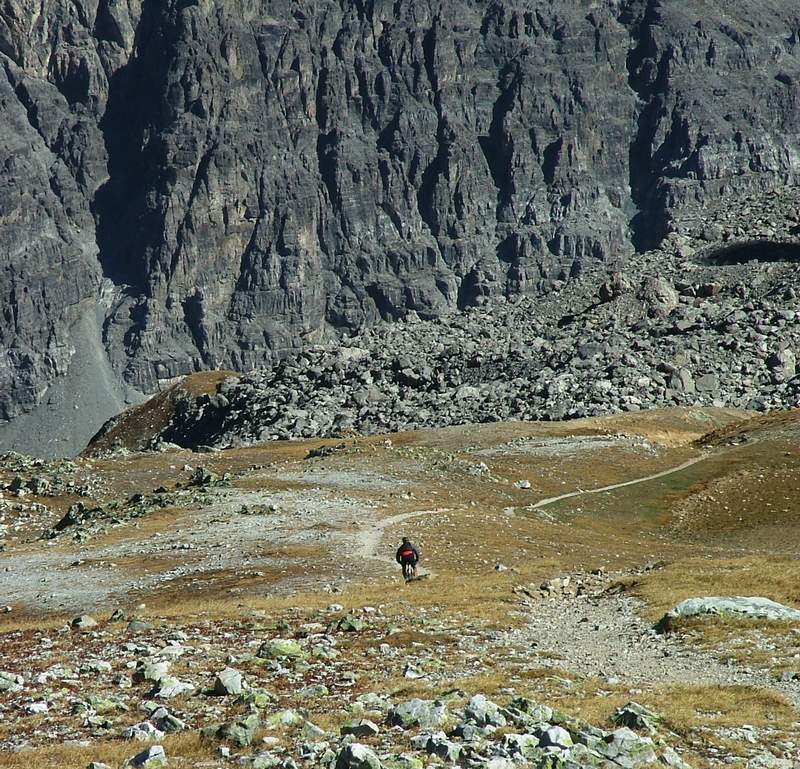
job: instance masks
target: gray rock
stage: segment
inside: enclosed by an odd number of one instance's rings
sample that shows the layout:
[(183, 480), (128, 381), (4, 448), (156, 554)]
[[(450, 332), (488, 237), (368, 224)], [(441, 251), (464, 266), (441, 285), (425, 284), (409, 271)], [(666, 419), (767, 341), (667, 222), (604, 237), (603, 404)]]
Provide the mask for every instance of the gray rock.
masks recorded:
[(779, 758), (767, 752), (763, 752), (751, 758), (747, 763), (747, 769), (794, 769), (796, 763), (790, 759), (785, 759)]
[(194, 685), (188, 682), (181, 681), (175, 677), (169, 676), (165, 676), (158, 681), (156, 686), (151, 696), (167, 699), (192, 694), (196, 691)]
[(235, 695), (241, 694), (245, 686), (242, 675), (239, 671), (232, 668), (226, 668), (218, 674), (215, 680), (213, 690), (213, 694), (218, 696)]
[(695, 390), (700, 393), (712, 393), (717, 392), (720, 388), (718, 377), (714, 374), (706, 374), (699, 377), (695, 380)]
[(265, 751), (257, 754), (250, 759), (247, 765), (253, 769), (278, 769), (283, 766), (284, 760), (270, 751)]
[(73, 629), (82, 630), (87, 630), (95, 627), (99, 624), (94, 618), (89, 615), (82, 615), (73, 619), (70, 624)]
[(796, 357), (794, 353), (791, 349), (784, 349), (776, 351), (768, 357), (766, 363), (774, 383), (784, 383), (796, 375)]
[(158, 683), (169, 676), (169, 672), (171, 663), (165, 660), (145, 660), (138, 663), (133, 675), (133, 680), (138, 683), (143, 682), (147, 682)]
[(156, 745), (148, 748), (129, 759), (124, 762), (123, 767), (125, 769), (129, 767), (132, 769), (157, 769), (167, 765), (167, 758), (163, 746)]
[(652, 740), (648, 737), (641, 737), (627, 727), (620, 727), (608, 735), (601, 741), (592, 746), (602, 755), (610, 760), (632, 768), (655, 762), (657, 758)]
[(360, 719), (345, 724), (341, 727), (340, 731), (342, 735), (352, 735), (359, 738), (377, 736), (380, 732), (379, 727), (373, 722), (367, 719)]
[(656, 732), (656, 727), (661, 719), (659, 715), (639, 704), (632, 701), (614, 711), (612, 718), (612, 722), (619, 726), (623, 726), (633, 729), (645, 730), (651, 733)]
[(646, 280), (639, 294), (640, 298), (645, 303), (652, 315), (661, 316), (665, 316), (671, 313), (678, 305), (678, 294), (670, 283), (665, 279), (661, 277), (654, 277)]
[(659, 627), (667, 628), (670, 622), (678, 618), (709, 615), (723, 616), (727, 615), (757, 619), (795, 621), (800, 620), (800, 610), (791, 608), (766, 598), (760, 597), (749, 597), (732, 596), (728, 597), (707, 597), (686, 599), (669, 611), (659, 622)]
[(404, 728), (418, 727), (425, 728), (433, 728), (442, 726), (448, 721), (449, 715), (446, 705), (442, 702), (422, 700), (416, 698), (395, 706), (390, 710), (387, 717), (390, 724), (400, 726)]
[(163, 707), (157, 707), (150, 715), (150, 721), (155, 724), (158, 728), (166, 733), (175, 733), (186, 730), (186, 723), (172, 714)]
[(682, 393), (694, 393), (696, 385), (692, 374), (687, 368), (681, 368), (670, 378), (669, 383), (670, 387), (675, 390)]
[(553, 747), (563, 749), (567, 749), (573, 746), (573, 741), (568, 731), (560, 726), (552, 726), (541, 731), (539, 746), (544, 747)]
[(258, 652), (258, 657), (279, 659), (283, 658), (294, 659), (301, 658), (304, 654), (302, 647), (298, 642), (291, 639), (286, 639), (276, 638), (262, 644)]
[(14, 693), (22, 690), (24, 683), (24, 677), (5, 671), (0, 671), (0, 692)]
[(382, 769), (382, 765), (376, 754), (368, 747), (357, 743), (353, 743), (344, 747), (338, 754), (336, 760), (335, 769)]
[(126, 739), (132, 739), (140, 741), (159, 741), (164, 738), (165, 733), (156, 728), (152, 723), (146, 721), (131, 726), (122, 731), (122, 737)]
[(299, 738), (308, 741), (318, 741), (322, 740), (327, 736), (325, 730), (308, 720), (304, 720), (303, 724), (299, 731)]
[(229, 740), (240, 747), (244, 747), (252, 743), (258, 729), (261, 725), (261, 721), (260, 716), (256, 713), (255, 712), (217, 728), (211, 727), (211, 732), (220, 739)]
[(152, 625), (144, 620), (138, 619), (131, 619), (127, 626), (127, 631), (132, 634), (140, 634), (152, 630)]
[(515, 760), (535, 762), (545, 754), (540, 747), (540, 737), (533, 734), (512, 734), (505, 734), (500, 742), (499, 749), (502, 755), (509, 757)]
[(452, 764), (458, 762), (463, 748), (458, 744), (447, 739), (447, 737), (444, 732), (435, 732), (429, 736), (425, 745), (425, 749), (429, 754), (438, 756), (442, 761)]
[(506, 719), (500, 711), (499, 707), (494, 703), (488, 700), (484, 695), (479, 694), (472, 697), (466, 707), (464, 712), (465, 718), (474, 722), (480, 726), (485, 726), (489, 725), (501, 727), (506, 725)]
[(669, 747), (664, 747), (658, 755), (659, 762), (665, 765), (671, 769), (690, 769), (689, 765), (685, 762), (673, 748)]
[(625, 294), (632, 293), (633, 289), (630, 283), (623, 274), (617, 271), (612, 274), (607, 281), (601, 284), (598, 294), (601, 302), (609, 302)]

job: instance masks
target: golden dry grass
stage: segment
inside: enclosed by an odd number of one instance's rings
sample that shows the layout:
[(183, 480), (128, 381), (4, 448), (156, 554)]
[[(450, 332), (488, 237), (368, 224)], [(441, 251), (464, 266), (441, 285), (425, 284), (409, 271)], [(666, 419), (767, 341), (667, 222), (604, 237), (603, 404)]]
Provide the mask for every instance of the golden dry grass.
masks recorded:
[(649, 572), (636, 578), (631, 591), (646, 602), (648, 618), (656, 620), (675, 605), (686, 598), (715, 595), (722, 596), (761, 596), (795, 607), (800, 607), (800, 562), (789, 558), (752, 555), (739, 558), (684, 558), (671, 563), (663, 568)]
[(797, 712), (783, 695), (774, 691), (739, 685), (734, 686), (673, 684), (643, 696), (644, 703), (662, 714), (668, 727), (680, 733), (686, 733), (701, 726), (734, 727), (747, 723), (756, 726), (775, 726), (786, 728), (797, 719)]
[[(524, 511), (529, 502), (562, 490), (599, 486), (655, 472), (677, 464), (696, 452), (692, 445), (708, 428), (733, 423), (747, 415), (726, 410), (666, 411), (557, 425), (484, 425), (390, 436), (394, 446), (383, 447), (384, 436), (346, 441), (346, 449), (333, 457), (306, 460), (309, 448), (342, 441), (287, 442), (199, 456), (185, 452), (96, 461), (92, 467), (109, 479), (114, 493), (131, 493), (173, 483), (184, 462), (235, 475), (234, 484), (244, 488), (286, 491), (308, 485), (279, 479), (277, 470), (317, 467), (398, 474), (398, 486), (414, 495), (404, 499), (393, 489), (343, 489), (342, 493), (359, 500), (371, 496), (383, 516), (391, 516), (424, 509), (448, 509), (444, 514), (418, 518), (385, 531), (377, 552), (391, 557), (399, 534), (411, 533), (423, 548), (423, 565), (435, 570), (434, 577), (405, 586), (398, 572), (389, 580), (377, 564), (353, 562), (348, 584), (337, 594), (308, 590), (282, 596), (264, 595), (286, 577), (324, 576), (334, 560), (327, 546), (265, 547), (264, 554), (291, 564), (254, 577), (231, 571), (209, 572), (202, 593), (181, 580), (141, 598), (148, 606), (139, 614), (155, 621), (230, 619), (268, 625), (287, 612), (295, 619), (337, 602), (347, 609), (379, 606), (387, 619), (425, 614), (429, 619), (502, 631), (526, 619), (525, 609), (514, 587), (534, 586), (553, 576), (602, 566), (618, 570), (641, 565), (644, 560), (670, 560), (667, 566), (636, 577), (625, 586), (644, 601), (648, 617), (654, 621), (681, 599), (698, 595), (761, 595), (800, 606), (800, 568), (792, 559), (753, 555), (731, 558), (734, 548), (674, 534), (666, 528), (673, 506), (706, 488), (703, 473), (725, 472), (725, 459), (695, 466), (697, 476), (672, 478), (670, 483), (629, 487), (617, 497), (588, 496), (552, 511), (555, 521)], [(452, 670), (446, 684), (502, 699), (509, 687), (605, 727), (612, 710), (633, 698), (661, 713), (668, 728), (685, 735), (705, 726), (788, 724), (798, 717), (787, 702), (776, 694), (743, 687), (673, 685), (646, 688), (634, 697), (624, 682), (618, 685), (576, 675), (553, 655), (554, 667), (522, 669), (499, 659), (488, 659), (481, 675), (461, 678)], [(601, 435), (620, 431), (662, 441), (670, 447), (639, 457), (614, 449), (556, 461), (522, 453), (474, 456), (472, 449), (532, 436)], [(55, 746), (12, 758), (11, 767), (72, 767), (103, 759), (113, 765), (135, 752), (136, 745), (103, 742), (90, 750)], [(450, 634), (427, 633), (423, 627), (380, 638), (355, 635), (347, 639), (348, 653), (368, 658), (383, 641), (403, 650), (451, 644)], [(377, 684), (395, 698), (440, 696), (444, 687), (376, 670), (373, 679), (366, 673), (358, 686)], [(715, 623), (713, 631), (702, 633), (711, 625), (681, 628), (698, 644), (721, 649), (748, 628)], [(0, 617), (0, 629), (58, 627), (68, 618), (41, 618), (16, 614)], [(166, 752), (192, 759), (208, 758), (211, 747), (186, 737), (185, 745), (170, 737)], [(134, 535), (145, 536), (175, 525), (175, 510), (152, 515)], [(492, 479), (472, 476), (464, 469), (481, 459), (490, 466)], [(119, 562), (134, 574), (156, 562), (134, 558)], [(535, 489), (526, 491), (513, 486), (516, 479), (529, 477)], [(332, 714), (319, 725), (335, 728), (339, 717)], [(496, 573), (494, 561), (501, 561), (510, 569)], [(760, 624), (760, 631), (770, 638), (773, 628)], [(584, 509), (580, 516), (569, 513), (578, 504)], [(728, 653), (745, 655), (748, 649), (739, 647)], [(120, 541), (116, 532), (102, 542)]]
[[(116, 740), (118, 741), (97, 741), (88, 747), (56, 744), (18, 752), (0, 755), (0, 766), (4, 769), (80, 769), (93, 761), (103, 762), (113, 766), (119, 766), (126, 760), (147, 747), (143, 743)], [(213, 761), (216, 743), (201, 738), (198, 732), (188, 732), (180, 735), (169, 735), (162, 741), (170, 767), (195, 767), (199, 761)]]

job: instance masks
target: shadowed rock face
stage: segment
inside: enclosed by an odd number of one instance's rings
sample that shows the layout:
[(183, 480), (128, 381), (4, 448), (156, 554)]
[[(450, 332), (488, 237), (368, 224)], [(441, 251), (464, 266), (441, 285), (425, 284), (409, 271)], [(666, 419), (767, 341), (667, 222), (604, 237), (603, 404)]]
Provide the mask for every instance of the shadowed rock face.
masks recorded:
[(754, 240), (716, 248), (706, 258), (709, 263), (721, 265), (742, 264), (752, 261), (768, 263), (777, 262), (800, 262), (800, 243), (776, 242), (765, 240)]
[[(657, 242), (674, 221), (709, 200), (771, 190), (797, 182), (800, 159), (797, 130), (800, 71), (800, 14), (789, 0), (729, 3), (559, 2), (220, 0), (11, 0), (0, 8), (0, 313), (0, 417), (10, 419), (36, 406), (74, 359), (78, 319), (101, 312), (100, 334), (115, 379), (147, 393), (178, 374), (209, 367), (250, 369), (335, 329), (354, 329), (413, 310), (427, 318), (470, 304), (483, 295), (544, 291), (552, 280), (596, 267)], [(90, 387), (98, 380), (89, 365), (78, 372)]]

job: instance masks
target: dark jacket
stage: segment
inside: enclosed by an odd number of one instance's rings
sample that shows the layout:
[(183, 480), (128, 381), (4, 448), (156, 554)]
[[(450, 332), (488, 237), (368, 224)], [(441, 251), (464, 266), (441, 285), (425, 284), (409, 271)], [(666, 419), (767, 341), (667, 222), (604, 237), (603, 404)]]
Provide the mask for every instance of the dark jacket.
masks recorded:
[(396, 553), (396, 560), (398, 564), (402, 563), (404, 559), (403, 553), (410, 550), (414, 555), (411, 559), (412, 563), (418, 563), (420, 556), (418, 548), (413, 543), (409, 542), (407, 543), (401, 544)]

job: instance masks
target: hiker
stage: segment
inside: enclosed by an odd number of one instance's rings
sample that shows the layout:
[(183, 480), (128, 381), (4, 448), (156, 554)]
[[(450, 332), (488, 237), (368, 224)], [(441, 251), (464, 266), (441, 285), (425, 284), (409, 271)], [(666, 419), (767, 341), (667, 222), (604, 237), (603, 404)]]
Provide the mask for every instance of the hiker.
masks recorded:
[(396, 562), (401, 565), (404, 577), (407, 582), (417, 577), (417, 564), (420, 558), (419, 550), (410, 540), (408, 537), (403, 537), (402, 542), (396, 553)]

